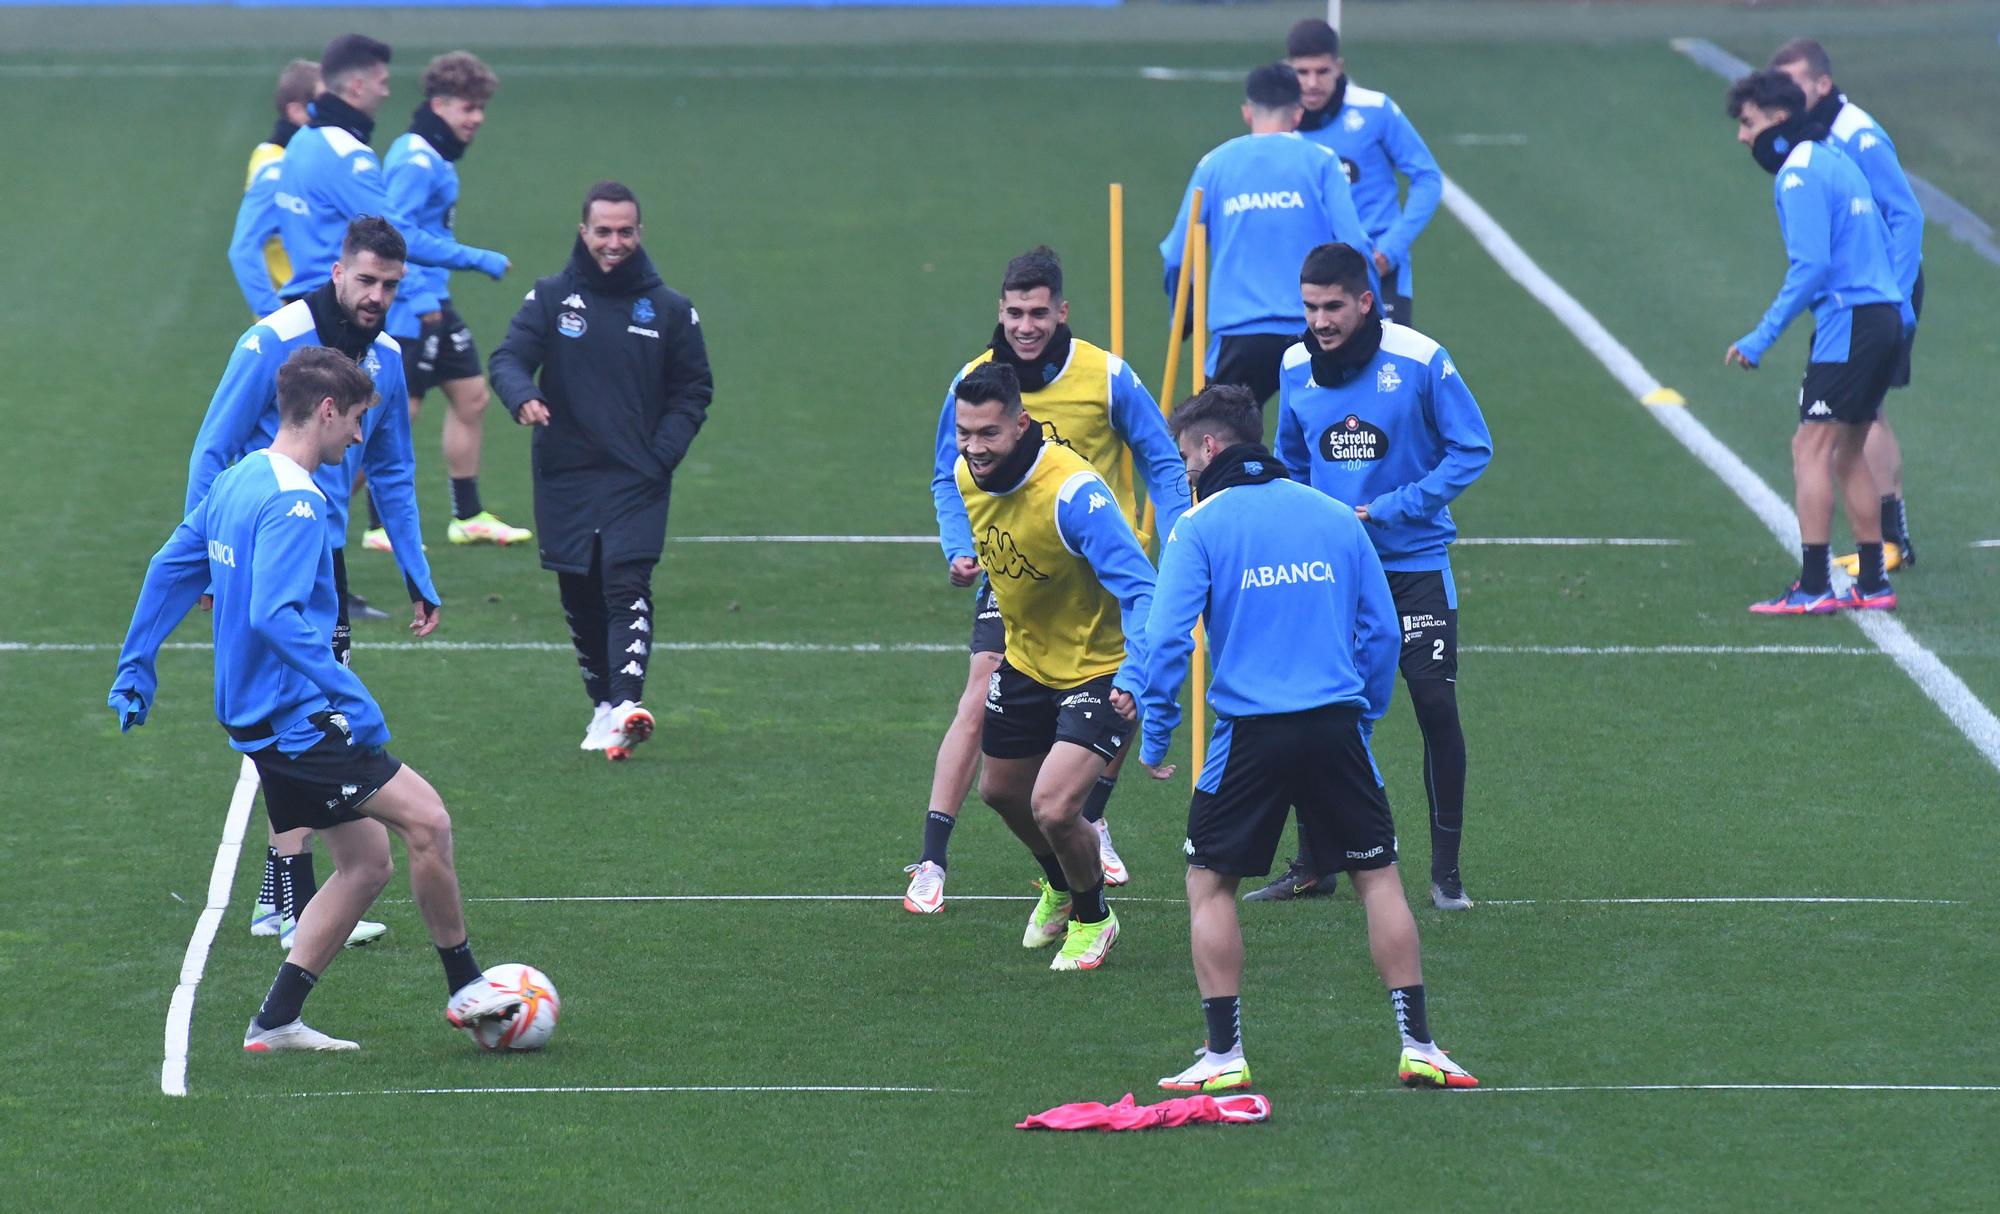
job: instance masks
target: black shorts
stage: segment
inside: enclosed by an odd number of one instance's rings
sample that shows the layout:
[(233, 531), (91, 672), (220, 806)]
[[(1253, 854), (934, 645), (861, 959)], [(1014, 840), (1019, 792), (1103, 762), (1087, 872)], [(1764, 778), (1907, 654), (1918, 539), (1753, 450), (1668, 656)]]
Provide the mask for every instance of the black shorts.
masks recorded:
[(442, 302), (437, 320), (423, 324), (420, 335), (406, 346), (404, 364), (407, 390), (412, 400), (419, 398), (431, 388), (454, 380), (482, 377), (484, 373), (472, 334), (447, 300)]
[[(1890, 388), (1908, 387), (1911, 381), (1911, 368), (1914, 342), (1916, 335), (1915, 328), (1905, 331), (1896, 369), (1890, 381)], [(1913, 286), (1910, 301), (1916, 319), (1920, 321), (1924, 303), (1924, 277), (1920, 269)]]
[(1381, 311), (1383, 318), (1404, 326), (1413, 326), (1413, 298), (1408, 267), (1396, 267), (1393, 275), (1382, 280)]
[(969, 642), (969, 651), (974, 654), (985, 653), (1003, 654), (1005, 650), (1004, 623), (997, 600), (989, 581), (982, 576), (975, 597), (975, 614)]
[(332, 552), (333, 573), (337, 602), (337, 615), (332, 644), (333, 657), (343, 665), (351, 666), (351, 626), (348, 601), (348, 586), (344, 558), (344, 548), (334, 548)]
[(1218, 720), (1190, 808), (1185, 849), (1188, 865), (1239, 878), (1269, 873), (1289, 811), (1295, 808), (1319, 855), (1337, 857), (1326, 871), (1378, 869), (1397, 861), (1395, 831), (1388, 802), (1361, 730), (1361, 708), (1353, 705), (1333, 705), (1297, 713)]
[(1115, 760), (1134, 727), (1111, 707), (1112, 676), (1106, 675), (1069, 689), (1053, 689), (1018, 671), (1004, 660), (990, 679), (982, 730), (982, 752), (989, 757), (1007, 759), (1046, 755), (1058, 740), (1087, 748), (1108, 761)]
[(1457, 614), (1455, 588), (1448, 569), (1437, 571), (1387, 572), (1387, 578), (1403, 632), (1399, 668), (1406, 681), (1427, 679), (1455, 681), (1457, 670)]
[[(1274, 334), (1262, 333), (1220, 337), (1215, 372), (1210, 378), (1214, 383), (1242, 385), (1251, 389), (1261, 406), (1278, 391), (1281, 366), (1285, 351), (1300, 340), (1299, 334)], [(1303, 333), (1304, 327), (1302, 322), (1298, 332)]]
[(1875, 420), (1903, 353), (1904, 335), (1899, 308), (1891, 304), (1868, 304), (1853, 309), (1848, 354), (1845, 362), (1808, 363), (1802, 382), (1799, 401), (1800, 423), (1841, 423), (1865, 425)]
[(399, 760), (382, 748), (367, 749), (354, 745), (342, 717), (325, 711), (310, 718), (322, 731), (322, 738), (310, 748), (293, 756), (282, 753), (275, 744), (249, 754), (260, 776), (267, 813), (273, 832), (283, 832), (301, 828), (322, 829), (361, 819), (360, 807), (379, 791), (403, 766)]

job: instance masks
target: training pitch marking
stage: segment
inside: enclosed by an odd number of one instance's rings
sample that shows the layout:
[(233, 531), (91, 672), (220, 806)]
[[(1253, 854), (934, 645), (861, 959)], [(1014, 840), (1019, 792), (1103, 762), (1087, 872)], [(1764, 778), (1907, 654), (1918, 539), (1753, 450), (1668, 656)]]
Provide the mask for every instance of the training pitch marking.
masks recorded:
[(912, 1086), (771, 1085), (607, 1085), (603, 1086), (532, 1086), (357, 1090), (287, 1093), (286, 1098), (317, 1098), (452, 1095), (627, 1093), (735, 1094), (752, 1093), (925, 1094), (962, 1094), (967, 1090)]
[[(1479, 905), (1504, 906), (1624, 905), (1629, 906), (1688, 905), (1824, 905), (1857, 906), (1888, 905), (1941, 906), (1965, 905), (1964, 900), (1885, 897), (1795, 896), (1692, 896), (1684, 897), (1656, 897), (1480, 900)], [(881, 894), (673, 894), (498, 896), (464, 898), (467, 903), (624, 903), (809, 902), (900, 902), (902, 895), (885, 893)], [(955, 901), (1022, 902), (1030, 895), (960, 895), (952, 895)], [(1185, 904), (1184, 898), (1114, 896), (1118, 903)], [(409, 899), (383, 899), (387, 902), (407, 903)]]
[(246, 755), (242, 762), (226, 816), (221, 840), (215, 856), (205, 902), (185, 952), (178, 984), (171, 995), (165, 1030), (160, 1089), (168, 1096), (185, 1096), (189, 1038), (197, 988), (204, 975), (206, 961), (225, 914), (246, 829), (259, 784), (255, 766)]
[[(1641, 403), (1663, 386), (1603, 324), (1529, 256), (1495, 219), (1449, 176), (1444, 177), (1442, 202), (1507, 273), (1550, 312)], [(1991, 765), (2000, 770), (2000, 720), (1936, 654), (1916, 640), (1904, 625), (1884, 612), (1842, 612), (1879, 650), (1891, 657)], [(1686, 408), (1649, 405), (1644, 409), (1741, 500), (1788, 553), (1797, 553), (1800, 541), (1796, 518), (1789, 506), (1749, 466)], [(1844, 589), (1848, 579), (1836, 569), (1836, 589)]]
[[(1555, 645), (1478, 645), (1461, 646), (1461, 652), (1476, 654), (1566, 656), (1879, 656), (1879, 650), (1866, 646), (1806, 645)], [(817, 643), (813, 642), (695, 642), (657, 642), (654, 651), (703, 652), (854, 654), (964, 653), (964, 644), (912, 642)], [(406, 642), (356, 642), (354, 648), (380, 654), (403, 654), (429, 652), (574, 652), (567, 642), (496, 642), (423, 640)], [(120, 645), (106, 642), (0, 642), (0, 653), (84, 653), (119, 652)], [(161, 646), (162, 650), (210, 651), (210, 642), (170, 642)]]

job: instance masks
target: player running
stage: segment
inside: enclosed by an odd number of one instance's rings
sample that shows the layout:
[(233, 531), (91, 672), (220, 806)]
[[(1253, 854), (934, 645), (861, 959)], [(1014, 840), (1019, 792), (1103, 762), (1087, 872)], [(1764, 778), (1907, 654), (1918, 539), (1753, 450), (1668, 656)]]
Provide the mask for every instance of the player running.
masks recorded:
[(1199, 500), (1168, 536), (1146, 634), (1145, 725), (1140, 761), (1160, 780), (1174, 774), (1165, 762), (1198, 617), (1205, 621), (1215, 674), (1207, 692), (1217, 714), (1214, 732), (1188, 813), (1186, 878), (1194, 967), (1208, 1029), (1205, 1050), (1191, 1066), (1158, 1082), (1167, 1091), (1218, 1092), (1252, 1084), (1241, 1036), (1243, 946), (1234, 897), (1241, 877), (1269, 872), (1288, 809), (1295, 809), (1334, 868), (1348, 870), (1366, 912), (1370, 953), (1389, 994), (1402, 1043), (1398, 1077), (1410, 1086), (1470, 1088), (1478, 1083), (1435, 1044), (1428, 1030), (1418, 933), (1398, 874), (1394, 823), (1368, 745), (1369, 732), (1390, 705), (1401, 637), (1395, 604), (1368, 526), (1343, 504), (1292, 480), (1261, 442), (1261, 409), (1248, 389), (1223, 384), (1178, 406), (1170, 421)]
[[(1902, 314), (1904, 332), (1899, 360), (1889, 385), (1891, 389), (1909, 386), (1914, 341), (1924, 302), (1922, 247), (1924, 214), (1888, 135), (1870, 114), (1850, 102), (1833, 82), (1829, 57), (1818, 41), (1797, 38), (1779, 47), (1768, 65), (1787, 74), (1805, 95), (1808, 121), (1828, 128), (1828, 139), (1851, 158), (1867, 180), (1879, 215), (1886, 225), (1889, 257), (1904, 304)], [(1887, 418), (1879, 412), (1864, 441), (1863, 456), (1875, 479), (1881, 502), (1885, 572), (1916, 563), (1904, 506), (1900, 446)], [(1841, 556), (1835, 560), (1851, 578), (1859, 573), (1859, 554)]]
[(1045, 870), (1022, 945), (1036, 949), (1063, 940), (1052, 970), (1087, 970), (1099, 967), (1118, 936), (1118, 919), (1107, 906), (1098, 834), (1082, 820), (1083, 803), (1129, 737), (1144, 656), (1137, 640), (1152, 596), (1153, 569), (1106, 479), (1080, 454), (1050, 440), (1025, 409), (1014, 367), (998, 361), (974, 368), (955, 384), (956, 480), (975, 539), (978, 563), (990, 581), (1004, 625), (1005, 657), (989, 679), (982, 732), (981, 797), (1000, 814)]
[[(1338, 33), (1323, 19), (1307, 18), (1294, 25), (1287, 36), (1287, 61), (1299, 77), (1303, 115), (1298, 127), (1301, 135), (1336, 152), (1352, 188), (1353, 202), (1374, 246), (1372, 261), (1384, 291), (1379, 301), (1384, 318), (1405, 325), (1413, 324), (1413, 276), (1410, 263), (1410, 248), (1432, 217), (1441, 197), (1443, 177), (1434, 157), (1404, 112), (1386, 94), (1354, 85), (1345, 73)], [(1399, 199), (1398, 174), (1407, 181), (1407, 199)]]
[[(1812, 345), (1798, 398), (1799, 424), (1792, 441), (1796, 509), (1802, 544), (1802, 571), (1788, 592), (1749, 607), (1761, 615), (1825, 614), (1844, 609), (1894, 610), (1898, 600), (1885, 572), (1881, 500), (1863, 448), (1904, 350), (1903, 300), (1868, 180), (1808, 114), (1804, 94), (1785, 72), (1765, 69), (1734, 82), (1727, 95), (1727, 110), (1737, 123), (1737, 139), (1774, 178), (1774, 198), (1789, 263), (1785, 280), (1758, 327), (1728, 347), (1724, 361), (1753, 371), (1793, 318), (1810, 307), (1814, 321)], [(1858, 573), (1843, 594), (1831, 585), (1830, 539), (1836, 486), (1844, 497), (1849, 524), (1857, 542)]]
[(347, 449), (363, 441), (363, 413), (377, 399), (375, 382), (340, 351), (308, 344), (291, 352), (275, 376), (280, 422), (268, 445), (219, 474), (150, 562), (108, 700), (124, 731), (145, 722), (157, 688), (156, 657), (162, 643), (206, 591), (214, 596), (214, 709), (235, 747), (256, 765), (274, 829), (321, 832), (339, 867), (306, 908), (271, 989), (244, 1036), (245, 1051), (352, 1051), (359, 1045), (309, 1028), (301, 1018), (302, 1004), (392, 874), (388, 829), (405, 843), (413, 895), (446, 971), (448, 1021), (458, 1028), (506, 1011), (511, 997), (484, 978), (469, 944), (453, 860), (450, 818), (433, 787), (383, 748), (391, 737), (380, 710), (365, 687), (330, 650), (338, 597), (327, 516), (335, 512), (322, 486), (326, 472), (341, 478)]
[[(959, 371), (952, 387), (977, 368), (998, 363), (1014, 368), (1025, 404), (1045, 436), (1083, 456), (1104, 478), (1135, 532), (1141, 520), (1133, 485), (1136, 462), (1164, 532), (1189, 502), (1185, 479), (1157, 403), (1123, 359), (1071, 334), (1060, 261), (1052, 249), (1038, 247), (1009, 261), (1001, 284), (998, 322), (988, 348)], [(949, 836), (973, 779), (978, 760), (983, 698), (1004, 650), (1003, 626), (990, 584), (980, 577), (973, 537), (957, 483), (956, 393), (948, 391), (939, 417), (932, 489), (940, 536), (952, 584), (963, 587), (977, 582), (968, 677), (952, 722), (938, 750), (920, 860), (904, 870), (912, 874), (902, 905), (914, 914), (942, 911)], [(1105, 884), (1124, 885), (1130, 876), (1113, 844), (1104, 813), (1122, 765), (1122, 755), (1091, 788), (1082, 813), (1097, 831)]]
[(279, 162), (289, 141), (310, 119), (308, 106), (321, 87), (318, 63), (296, 58), (280, 72), (273, 101), (278, 115), (270, 137), (253, 148), (247, 168), (245, 186), (228, 251), (230, 266), (252, 315), (261, 318), (282, 306), (276, 290), (291, 277), (291, 265), (279, 235), (279, 210), (276, 203)]
[(1337, 155), (1295, 132), (1302, 113), (1299, 78), (1286, 63), (1272, 63), (1254, 69), (1248, 76), (1242, 114), (1251, 131), (1212, 150), (1197, 164), (1171, 231), (1161, 243), (1167, 297), (1175, 296), (1194, 188), (1203, 189), (1202, 223), (1206, 223), (1211, 254), (1207, 322), (1211, 339), (1204, 355), (1209, 381), (1248, 385), (1261, 404), (1277, 391), (1281, 358), (1297, 338), (1299, 315), (1294, 283), (1297, 265), (1309, 250), (1331, 239), (1363, 249), (1372, 248)]
[[(404, 245), (394, 229), (380, 218), (365, 216), (349, 223), (331, 281), (256, 323), (239, 338), (205, 414), (190, 460), (184, 509), (191, 511), (207, 496), (216, 477), (230, 465), (270, 444), (281, 427), (276, 380), (288, 357), (299, 348), (330, 347), (362, 367), (390, 407), (368, 412), (359, 449), (319, 471), (317, 479), (327, 504), (321, 513), (330, 536), (332, 576), (341, 598), (329, 630), (330, 650), (337, 661), (347, 661), (350, 639), (345, 551), (349, 497), (362, 469), (371, 477), (399, 541), (397, 557), (413, 600), (413, 627), (426, 636), (436, 627), (439, 598), (424, 554), (414, 491), (414, 470), (400, 349), (380, 328), (404, 274)], [(285, 948), (315, 890), (310, 830), (280, 830), (273, 820), (263, 883), (252, 913), (252, 935), (277, 935)], [(365, 943), (387, 930), (373, 921), (361, 923), (353, 943)]]
[[(1456, 697), (1458, 600), (1448, 553), (1457, 531), (1448, 506), (1481, 475), (1492, 457), (1492, 440), (1478, 406), (1445, 349), (1414, 329), (1381, 319), (1368, 286), (1368, 266), (1360, 250), (1333, 243), (1311, 251), (1298, 274), (1308, 331), (1285, 355), (1278, 427), (1278, 453), (1293, 478), (1351, 506), (1380, 557), (1402, 625), (1400, 666), (1424, 742), (1424, 780), (1431, 811), (1431, 899), (1438, 910), (1470, 909), (1459, 867), (1466, 778), (1466, 753)], [(1302, 818), (1298, 859), (1283, 877), (1250, 897), (1269, 900), (1332, 892), (1335, 852), (1319, 846)]]
[[(413, 420), (431, 386), (441, 387), (447, 405), (442, 426), (442, 449), (450, 481), (452, 516), (446, 535), (451, 544), (513, 544), (532, 539), (532, 531), (507, 524), (482, 506), (478, 487), (484, 416), (490, 399), (482, 363), (469, 329), (452, 306), (448, 269), (414, 264), (390, 311), (386, 328), (404, 347), (408, 394)], [(485, 122), (486, 108), (498, 86), (496, 74), (470, 52), (456, 51), (432, 58), (422, 77), (424, 99), (414, 113), (409, 131), (396, 138), (383, 163), (393, 211), (410, 225), (442, 238), (451, 239), (459, 197), (458, 163)], [(386, 551), (392, 546), (385, 531), (374, 527), (363, 537), (366, 546)]]

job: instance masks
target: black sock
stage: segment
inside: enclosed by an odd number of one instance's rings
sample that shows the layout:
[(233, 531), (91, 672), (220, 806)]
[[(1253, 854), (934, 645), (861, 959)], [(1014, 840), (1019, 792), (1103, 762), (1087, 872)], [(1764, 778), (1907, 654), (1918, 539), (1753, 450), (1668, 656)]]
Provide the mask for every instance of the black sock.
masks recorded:
[(1101, 878), (1087, 889), (1074, 891), (1072, 899), (1072, 913), (1077, 920), (1084, 923), (1096, 923), (1108, 918), (1109, 912), (1105, 899), (1105, 885)]
[(1908, 533), (1905, 507), (1902, 497), (1894, 495), (1883, 495), (1881, 499), (1881, 523), (1883, 539), (1907, 547)]
[(1808, 594), (1824, 594), (1830, 590), (1830, 544), (1802, 544), (1802, 564), (1799, 582), (1800, 590)]
[(483, 512), (478, 490), (477, 476), (461, 478), (455, 477), (450, 478), (450, 488), (452, 507), (454, 518), (461, 520), (471, 518)]
[(1880, 589), (1886, 581), (1884, 566), (1884, 546), (1880, 541), (1873, 543), (1861, 543), (1857, 545), (1858, 561), (1857, 582), (1864, 592)]
[(946, 859), (949, 838), (955, 823), (955, 818), (935, 810), (928, 810), (925, 821), (921, 861), (932, 863), (943, 869), (947, 868)]
[(1056, 856), (1051, 854), (1039, 855), (1035, 857), (1043, 868), (1050, 886), (1060, 892), (1069, 892), (1070, 888)]
[(364, 495), (366, 502), (370, 529), (382, 529), (382, 523), (371, 491)]
[(1202, 1006), (1207, 1025), (1208, 1036), (1207, 1049), (1214, 1054), (1225, 1055), (1240, 1046), (1240, 996), (1230, 995), (1202, 999)]
[(1425, 987), (1421, 984), (1404, 987), (1394, 988), (1389, 992), (1399, 1031), (1403, 1036), (1420, 1044), (1430, 1044), (1432, 1040), (1428, 1029), (1425, 1002)]
[(308, 850), (296, 855), (277, 857), (277, 906), (283, 916), (296, 922), (317, 890), (312, 852)]
[(316, 984), (317, 976), (288, 961), (282, 964), (262, 1006), (253, 1023), (261, 1029), (277, 1028), (300, 1018), (303, 1003)]
[(257, 898), (258, 905), (276, 906), (276, 889), (277, 883), (278, 853), (275, 848), (267, 845), (267, 854), (263, 877)]
[(1082, 812), (1083, 820), (1094, 824), (1103, 820), (1107, 804), (1116, 786), (1116, 780), (1106, 777), (1099, 777), (1088, 794)]
[(439, 946), (437, 950), (443, 964), (449, 994), (454, 994), (468, 984), (478, 980), (483, 972), (473, 957), (469, 939), (454, 947)]

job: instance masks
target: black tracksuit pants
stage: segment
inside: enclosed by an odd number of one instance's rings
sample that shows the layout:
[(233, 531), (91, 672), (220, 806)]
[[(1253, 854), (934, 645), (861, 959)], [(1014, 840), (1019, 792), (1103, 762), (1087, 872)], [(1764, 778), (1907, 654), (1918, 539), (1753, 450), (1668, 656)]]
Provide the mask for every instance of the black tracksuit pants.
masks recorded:
[(601, 541), (593, 541), (590, 571), (586, 574), (558, 573), (560, 595), (587, 694), (592, 703), (641, 701), (654, 639), (652, 629), (651, 578), (656, 560), (604, 565)]

